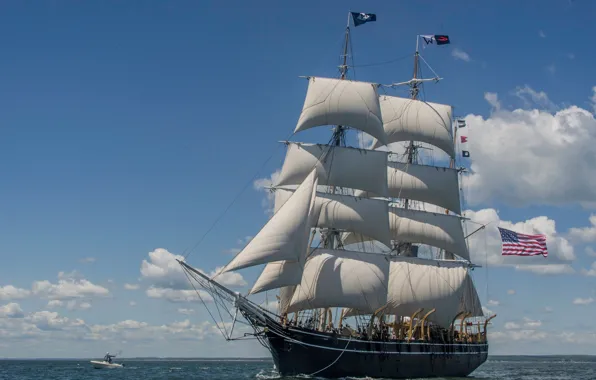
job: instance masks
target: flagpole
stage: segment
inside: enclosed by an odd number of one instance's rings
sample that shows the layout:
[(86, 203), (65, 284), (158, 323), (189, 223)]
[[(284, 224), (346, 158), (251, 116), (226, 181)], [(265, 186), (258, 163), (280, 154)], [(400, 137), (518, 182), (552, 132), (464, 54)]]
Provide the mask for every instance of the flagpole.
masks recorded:
[(349, 10), (345, 34), (345, 40), (343, 54), (343, 63), (340, 70), (341, 70), (341, 77), (342, 81), (346, 77), (348, 69), (347, 64), (347, 56), (349, 43), (350, 31), (350, 19), (351, 13)]
[(420, 35), (417, 35), (416, 38), (416, 52), (420, 51), (419, 50), (419, 41)]

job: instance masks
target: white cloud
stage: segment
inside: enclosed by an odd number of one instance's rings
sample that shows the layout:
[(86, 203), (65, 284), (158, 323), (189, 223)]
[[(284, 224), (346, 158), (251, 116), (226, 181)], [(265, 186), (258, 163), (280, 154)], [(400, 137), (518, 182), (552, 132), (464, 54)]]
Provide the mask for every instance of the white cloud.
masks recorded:
[(554, 311), (552, 307), (547, 306), (547, 307), (544, 308), (544, 311), (548, 313), (552, 313)]
[[(473, 262), (480, 264), (487, 262), (492, 266), (511, 266), (519, 270), (526, 270), (541, 274), (549, 274), (572, 273), (573, 269), (568, 265), (576, 258), (573, 247), (565, 238), (558, 235), (556, 230), (554, 221), (544, 216), (535, 217), (528, 220), (515, 223), (510, 221), (501, 221), (496, 210), (490, 208), (476, 211), (466, 210), (464, 215), (476, 223), (487, 224), (485, 230), (472, 235), (469, 239), (470, 252)], [(529, 234), (544, 234), (547, 238), (548, 257), (536, 256), (529, 257), (509, 256), (502, 256), (500, 235), (497, 228), (498, 226), (518, 232)], [(467, 229), (472, 228), (477, 229), (477, 225), (473, 225)]]
[(34, 282), (32, 286), (32, 293), (38, 296), (56, 300), (86, 297), (100, 296), (104, 297), (109, 295), (109, 290), (101, 286), (96, 285), (85, 279), (75, 272), (70, 273), (60, 272), (58, 275), (58, 283), (52, 283), (46, 280)]
[(42, 311), (32, 313), (25, 317), (27, 321), (33, 324), (39, 329), (43, 331), (54, 330), (60, 330), (66, 328), (76, 327), (80, 327), (85, 325), (84, 321), (80, 319), (69, 319), (69, 318), (60, 316), (57, 312)]
[(483, 315), (486, 316), (490, 316), (494, 314), (495, 313), (491, 310), (484, 306), (482, 306)]
[[(173, 290), (190, 290), (192, 287), (181, 266), (175, 259), (184, 260), (182, 256), (173, 254), (162, 247), (148, 253), (150, 260), (143, 260), (141, 264), (141, 274), (143, 279), (151, 282), (152, 287)], [(224, 286), (237, 287), (241, 287), (247, 285), (241, 274), (234, 272), (226, 272), (216, 277), (217, 281)], [(211, 278), (223, 268), (219, 267), (216, 270), (208, 274)], [(168, 294), (175, 294), (172, 291)], [(157, 299), (162, 297), (153, 297)], [(199, 269), (203, 273), (207, 273)]]
[(573, 300), (573, 304), (580, 305), (586, 305), (590, 304), (594, 302), (594, 299), (590, 297), (588, 298), (576, 298)]
[(91, 303), (87, 302), (79, 302), (76, 300), (71, 300), (66, 303), (66, 308), (69, 310), (86, 310), (91, 308), (92, 307)]
[(280, 174), (281, 169), (274, 171), (269, 178), (262, 178), (258, 179), (253, 182), (253, 186), (256, 190), (266, 192), (266, 198), (262, 202), (263, 208), (264, 206), (266, 214), (273, 214), (274, 206), (274, 192), (267, 188), (270, 187), (277, 182)]
[(184, 261), (184, 256), (173, 254), (162, 248), (158, 248), (148, 254), (150, 260), (142, 260), (140, 272), (143, 279), (151, 281), (153, 285), (165, 288), (180, 289), (187, 289), (189, 285), (188, 281), (180, 265), (176, 260)]
[(138, 304), (134, 301), (130, 301), (129, 304), (132, 308), (133, 307), (137, 305)]
[(529, 271), (534, 273), (546, 275), (567, 274), (571, 274), (575, 273), (575, 269), (573, 269), (570, 265), (566, 264), (547, 264), (543, 265), (532, 265), (516, 266), (516, 270)]
[(0, 305), (0, 341), (7, 343), (14, 342), (29, 338), (34, 339), (35, 344), (39, 344), (44, 338), (48, 341), (55, 342), (59, 340), (86, 341), (101, 341), (122, 343), (128, 341), (136, 341), (145, 342), (177, 339), (184, 340), (200, 340), (219, 333), (215, 325), (208, 322), (203, 322), (199, 324), (194, 324), (187, 320), (157, 325), (152, 325), (148, 323), (134, 320), (126, 320), (108, 325), (88, 324), (84, 320), (69, 318), (52, 311), (39, 311), (25, 315), (17, 304)]
[(546, 332), (529, 329), (512, 329), (504, 332), (494, 331), (494, 332), (489, 330), (489, 341), (540, 341), (545, 339), (549, 336)]
[(529, 318), (525, 317), (524, 318), (524, 327), (531, 328), (536, 328), (541, 326), (542, 324), (543, 323), (539, 320), (533, 320)]
[(470, 58), (469, 54), (458, 48), (454, 48), (451, 52), (451, 55), (456, 59), (461, 60), (466, 62), (470, 62), (471, 58)]
[(177, 309), (178, 313), (186, 315), (190, 315), (194, 313), (195, 312), (194, 309), (180, 308)]
[(28, 290), (20, 288), (17, 288), (11, 285), (7, 285), (5, 286), (0, 286), (0, 300), (9, 300), (22, 299), (30, 296), (31, 292)]
[(593, 257), (596, 257), (596, 250), (593, 249), (595, 248), (590, 247), (586, 247), (585, 250), (586, 255)]
[(511, 330), (512, 329), (518, 329), (522, 327), (518, 324), (514, 322), (508, 322), (506, 323), (505, 324), (505, 329)]
[(493, 300), (489, 300), (487, 304), (490, 306), (497, 306), (501, 303), (499, 301)]
[(568, 52), (567, 57), (572, 60), (575, 59), (575, 54), (571, 53), (569, 53)]
[(507, 292), (508, 295), (515, 295), (516, 293), (517, 292), (513, 289), (509, 289)]
[(21, 308), (19, 304), (15, 303), (8, 303), (8, 304), (1, 306), (0, 307), (0, 318), (23, 318), (24, 316), (23, 310)]
[(147, 296), (151, 298), (160, 298), (165, 299), (171, 302), (198, 302), (202, 300), (204, 302), (212, 302), (213, 298), (208, 294), (202, 290), (198, 290), (198, 295), (196, 290), (186, 290), (167, 288), (151, 287), (146, 290)]
[(47, 306), (49, 308), (55, 308), (64, 306), (64, 302), (60, 300), (49, 300)]
[(485, 100), (492, 106), (495, 111), (499, 111), (501, 108), (501, 104), (496, 93), (486, 92), (485, 91), (484, 96)]
[(590, 98), (591, 104), (594, 112), (596, 113), (596, 86), (592, 87), (592, 96)]
[(79, 260), (80, 262), (85, 263), (92, 263), (96, 261), (96, 258), (92, 257), (85, 257), (87, 258), (83, 258)]
[(469, 115), (465, 117), (468, 127), (468, 149), (471, 153), (471, 165), (469, 174), (463, 176), (463, 185), (467, 201), (473, 206), (496, 199), (507, 204), (519, 207), (533, 205), (555, 205), (596, 202), (596, 168), (593, 164), (596, 160), (596, 120), (591, 112), (576, 106), (571, 106), (553, 113), (535, 109), (529, 110), (517, 109), (512, 111), (501, 109), (496, 94), (486, 97), (490, 104), (499, 110), (486, 119), (481, 116)]
[(539, 30), (539, 36), (542, 38), (546, 38), (546, 34), (541, 30)]
[(575, 332), (568, 331), (557, 334), (557, 338), (564, 341), (568, 343), (579, 344), (593, 344), (596, 339), (596, 333), (592, 332)]
[(242, 287), (247, 285), (247, 283), (242, 276), (242, 275), (236, 272), (232, 272), (220, 273), (223, 267), (217, 267), (214, 271), (209, 274), (213, 279), (217, 281), (221, 284), (226, 286), (235, 287)]
[(591, 267), (589, 270), (583, 269), (581, 271), (582, 274), (588, 276), (596, 276), (596, 262), (592, 263)]
[(60, 308), (64, 307), (69, 310), (83, 310), (90, 309), (92, 306), (90, 302), (83, 301), (79, 301), (75, 299), (72, 299), (66, 302), (58, 299), (53, 299), (48, 302), (47, 308), (51, 309), (56, 308)]
[(547, 66), (545, 67), (546, 71), (552, 75), (554, 75), (556, 72), (556, 67), (554, 63)]
[(579, 228), (571, 228), (569, 231), (570, 236), (575, 239), (579, 240), (583, 242), (596, 242), (596, 214), (592, 214), (589, 219), (591, 226)]
[(518, 86), (514, 91), (514, 95), (523, 101), (525, 107), (537, 106), (543, 109), (552, 111), (556, 111), (559, 107), (552, 102), (544, 91), (536, 91), (527, 85), (522, 87)]
[(125, 289), (128, 290), (138, 290), (140, 286), (139, 284), (131, 284), (125, 283), (124, 286)]

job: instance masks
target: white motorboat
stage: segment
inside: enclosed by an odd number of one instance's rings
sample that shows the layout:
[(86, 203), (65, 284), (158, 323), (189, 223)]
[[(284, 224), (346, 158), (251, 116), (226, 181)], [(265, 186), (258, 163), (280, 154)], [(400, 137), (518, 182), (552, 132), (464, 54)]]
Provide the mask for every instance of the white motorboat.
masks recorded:
[(115, 355), (110, 355), (108, 351), (104, 357), (103, 360), (92, 360), (91, 363), (95, 369), (112, 368), (120, 368), (124, 367), (124, 364), (115, 363), (111, 360), (117, 356)]
[(123, 364), (115, 363), (111, 363), (105, 360), (99, 361), (92, 360), (91, 363), (95, 369), (112, 368), (119, 368), (123, 367)]

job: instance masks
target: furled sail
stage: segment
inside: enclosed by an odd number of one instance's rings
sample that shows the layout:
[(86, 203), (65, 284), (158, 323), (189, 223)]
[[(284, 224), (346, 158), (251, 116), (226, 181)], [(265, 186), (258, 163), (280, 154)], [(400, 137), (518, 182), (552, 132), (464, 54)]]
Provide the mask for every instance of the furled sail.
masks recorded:
[(287, 311), (294, 312), (307, 309), (333, 307), (350, 307), (372, 313), (387, 303), (387, 285), (389, 278), (389, 261), (388, 256), (349, 251), (324, 249), (316, 249), (307, 261), (303, 273), (302, 280), (295, 291)]
[[(426, 319), (443, 327), (448, 327), (456, 315), (462, 311), (470, 312), (474, 316), (483, 316), (480, 300), (472, 280), (466, 268), (459, 263), (403, 257), (391, 257), (387, 299), (387, 305), (383, 310), (383, 314), (390, 315), (410, 316), (421, 307), (427, 312), (435, 308), (435, 312)], [(346, 316), (361, 314), (368, 314), (370, 310), (358, 310), (354, 308), (345, 312)]]
[(308, 243), (308, 235), (310, 231), (312, 219), (310, 212), (316, 194), (317, 178), (314, 169), (309, 174), (284, 205), (280, 208), (260, 231), (236, 257), (223, 269), (221, 273), (261, 264), (285, 260), (297, 261), (305, 254)]
[(377, 151), (343, 147), (337, 147), (320, 144), (296, 143), (289, 142), (284, 164), (275, 187), (300, 184), (312, 170), (316, 168), (320, 185), (336, 186), (369, 191), (386, 197), (387, 191), (387, 160), (388, 152)]
[[(461, 215), (458, 181), (458, 174), (456, 169), (423, 165), (394, 162), (389, 162), (387, 171), (388, 185), (388, 196), (395, 198), (410, 199), (430, 203), (442, 207)], [(382, 196), (371, 192), (355, 191), (355, 196), (364, 196), (369, 197)]]
[[(316, 219), (314, 226), (325, 228), (333, 228), (347, 231), (351, 231), (369, 236), (391, 248), (391, 237), (388, 211), (389, 213), (388, 201), (382, 200), (355, 197), (347, 195), (331, 194), (317, 192), (313, 209), (313, 214)], [(279, 209), (292, 195), (293, 190), (278, 188), (275, 191), (275, 210)]]
[(309, 77), (309, 84), (303, 108), (294, 132), (296, 133), (314, 127), (326, 125), (339, 125), (351, 127), (367, 133), (385, 144), (387, 143), (382, 120), (377, 89), (377, 85), (370, 83), (319, 77)]
[(428, 143), (445, 151), (450, 157), (455, 158), (455, 153), (453, 137), (451, 130), (451, 124), (452, 106), (393, 96), (380, 96), (380, 106), (384, 129), (387, 136), (386, 142), (379, 138), (373, 144), (373, 149), (395, 142), (406, 141), (418, 141)]
[[(419, 210), (389, 207), (389, 224), (391, 231), (393, 240), (402, 242), (428, 244), (428, 245), (446, 250), (468, 260), (470, 259), (469, 252), (466, 243), (460, 217), (456, 216), (427, 212)], [(367, 241), (374, 240), (372, 237), (352, 232), (344, 234), (342, 241), (346, 245)]]

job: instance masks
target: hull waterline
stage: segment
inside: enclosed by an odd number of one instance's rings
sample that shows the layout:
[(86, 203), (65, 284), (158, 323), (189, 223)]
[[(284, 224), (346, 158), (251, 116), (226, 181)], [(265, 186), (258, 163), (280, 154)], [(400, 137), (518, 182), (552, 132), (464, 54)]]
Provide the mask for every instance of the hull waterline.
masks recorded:
[(95, 369), (114, 368), (121, 368), (124, 366), (121, 364), (115, 363), (111, 363), (104, 361), (91, 361), (91, 363)]
[(350, 377), (366, 377), (400, 379), (409, 378), (464, 377), (470, 374), (488, 359), (488, 343), (451, 344), (395, 341), (379, 342), (359, 340), (353, 338), (336, 336), (291, 328), (280, 330), (276, 327), (267, 329), (266, 336), (275, 365), (282, 376), (291, 376), (301, 374), (331, 378)]

